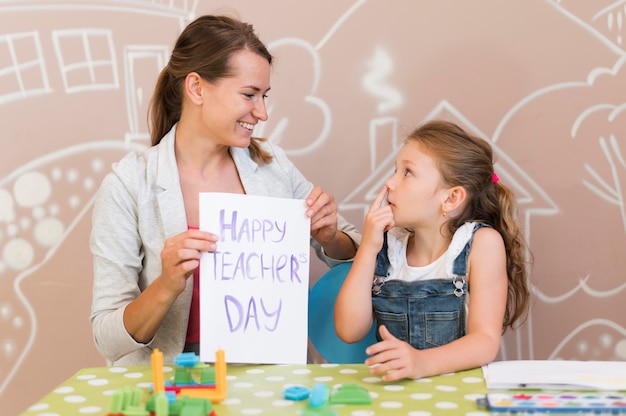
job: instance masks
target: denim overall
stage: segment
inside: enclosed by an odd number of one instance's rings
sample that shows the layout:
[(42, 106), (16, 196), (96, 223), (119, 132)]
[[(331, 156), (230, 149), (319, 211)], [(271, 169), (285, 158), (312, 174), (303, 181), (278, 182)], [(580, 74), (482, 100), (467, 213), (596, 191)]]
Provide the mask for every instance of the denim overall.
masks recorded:
[[(483, 223), (476, 223), (469, 240), (461, 252), (453, 261), (453, 279), (441, 279), (421, 280), (409, 282), (400, 280), (382, 280), (387, 276), (389, 264), (386, 232), (382, 250), (377, 255), (375, 278), (372, 289), (372, 301), (377, 327), (384, 324), (395, 337), (407, 342), (417, 349), (424, 349), (436, 347), (446, 344), (465, 335), (465, 326), (466, 318), (465, 307), (467, 288), (466, 276), (468, 259), (474, 234), (479, 228), (491, 226)], [(377, 340), (381, 340), (378, 329), (376, 333)]]

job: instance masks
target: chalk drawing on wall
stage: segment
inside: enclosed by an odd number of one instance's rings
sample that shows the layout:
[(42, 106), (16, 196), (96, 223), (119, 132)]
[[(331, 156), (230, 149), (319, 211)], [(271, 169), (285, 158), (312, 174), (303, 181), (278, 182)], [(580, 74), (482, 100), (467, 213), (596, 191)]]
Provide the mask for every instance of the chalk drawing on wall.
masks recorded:
[(570, 343), (574, 344), (580, 355), (587, 355), (592, 348), (598, 348), (598, 346), (591, 346), (590, 340), (597, 339), (600, 348), (609, 355), (614, 355), (617, 360), (626, 356), (626, 330), (620, 325), (612, 321), (604, 319), (591, 319), (581, 324), (558, 344), (548, 359), (561, 359), (562, 349)]
[(111, 30), (83, 29), (76, 29), (72, 30), (60, 30), (52, 32), (52, 37), (60, 72), (62, 76), (64, 88), (67, 94), (95, 90), (118, 89), (119, 85), (117, 65)]
[(128, 45), (124, 51), (124, 72), (127, 74), (125, 86), (126, 98), (126, 104), (128, 111), (128, 120), (129, 130), (124, 138), (128, 140), (149, 142), (150, 137), (148, 129), (147, 118), (149, 101), (154, 87), (151, 77), (149, 84), (147, 78), (142, 74), (149, 73), (157, 74), (166, 65), (168, 57), (168, 48), (161, 46), (139, 45)]
[[(601, 149), (606, 162), (610, 169), (610, 174), (608, 178), (603, 177), (593, 165), (585, 161), (584, 167), (589, 176), (583, 179), (583, 184), (593, 193), (599, 197), (617, 206), (619, 210), (625, 235), (626, 235), (626, 196), (624, 192), (626, 185), (626, 164), (624, 156), (624, 150), (620, 149), (619, 139), (614, 133), (607, 137), (603, 136), (597, 137), (598, 145)], [(579, 130), (588, 118), (596, 116), (604, 117), (607, 123), (612, 123), (626, 112), (626, 102), (618, 104), (602, 103), (591, 106), (580, 113), (574, 122), (571, 131), (572, 138), (576, 139)], [(626, 61), (626, 55), (623, 55), (613, 68), (595, 71), (590, 75), (588, 83), (593, 86), (598, 76), (605, 75), (615, 78), (622, 70)]]
[[(287, 156), (296, 156), (312, 153), (328, 140), (332, 125), (332, 114), (328, 104), (323, 97), (316, 95), (321, 75), (322, 64), (319, 52), (327, 43), (331, 41), (334, 35), (341, 27), (359, 8), (365, 4), (367, 0), (357, 0), (333, 22), (330, 28), (315, 45), (304, 39), (292, 37), (280, 38), (267, 43), (268, 48), (271, 53), (296, 54), (303, 55), (297, 51), (304, 52), (305, 60), (310, 60), (311, 76), (309, 89), (305, 91), (293, 91), (293, 85), (290, 85), (290, 95), (294, 97), (297, 105), (279, 109), (280, 103), (271, 105), (268, 109), (268, 117), (276, 118), (276, 113), (280, 114), (278, 120), (273, 120), (274, 128), (269, 132), (264, 121), (258, 124), (255, 130), (255, 135), (268, 138), (272, 142), (282, 146)], [(306, 136), (295, 144), (282, 141), (291, 119), (298, 115), (310, 117), (312, 113), (319, 121), (317, 125), (319, 130), (311, 132), (313, 137), (308, 136), (309, 132), (300, 130), (298, 136)], [(376, 77), (372, 78), (372, 85), (377, 81)], [(373, 61), (373, 66), (380, 65), (377, 61)], [(293, 142), (293, 136), (289, 140)]]
[[(0, 105), (9, 110), (8, 105), (20, 100), (35, 105), (45, 94), (62, 104), (70, 96), (86, 96), (94, 110), (101, 110), (100, 101), (104, 94), (110, 93), (126, 102), (127, 128), (116, 133), (102, 128), (107, 112), (86, 112), (85, 117), (93, 117), (95, 128), (86, 133), (82, 144), (59, 143), (59, 147), (43, 156), (34, 155), (0, 180), (0, 396), (5, 391), (31, 352), (39, 332), (41, 319), (23, 288), (24, 280), (34, 277), (53, 257), (79, 223), (90, 211), (96, 190), (112, 164), (129, 152), (144, 150), (149, 144), (146, 113), (152, 89), (157, 75), (165, 64), (172, 39), (168, 36), (154, 41), (163, 43), (130, 43), (119, 46), (114, 43), (114, 30), (83, 22), (80, 29), (21, 30), (0, 34)], [(196, 8), (196, 2), (166, 2), (130, 1), (122, 8), (115, 1), (97, 4), (52, 5), (42, 1), (0, 9), (4, 15), (23, 15), (47, 13), (53, 23), (56, 12), (59, 26), (72, 24), (65, 12), (91, 10), (94, 16), (104, 13), (127, 15), (147, 21), (151, 19), (167, 22), (176, 32)], [(53, 130), (59, 128), (59, 137), (73, 137), (72, 128), (59, 119), (57, 126), (42, 126), (37, 133), (44, 143)], [(104, 20), (113, 25), (116, 19)], [(124, 64), (121, 69), (117, 63), (122, 60)], [(21, 26), (29, 26), (28, 19)]]
[[(624, 90), (626, 72), (623, 68), (626, 1), (530, 0), (523, 7), (539, 19), (548, 15), (546, 9), (558, 12), (550, 32), (541, 32), (548, 42), (554, 34), (575, 25), (594, 49), (606, 49), (614, 58), (610, 65), (595, 60), (592, 49), (582, 49), (594, 70), (552, 79), (533, 72), (541, 84), (510, 100), (505, 109), (485, 106), (484, 113), (499, 115), (492, 125), (474, 116), (479, 113), (440, 91), (416, 98), (410, 95), (425, 79), (402, 79), (398, 74), (414, 57), (391, 48), (404, 37), (396, 27), (380, 26), (380, 37), (388, 35), (388, 44), (377, 44), (371, 25), (363, 24), (366, 13), (391, 9), (395, 3), (358, 0), (338, 2), (327, 10), (321, 33), (308, 38), (280, 29), (268, 43), (271, 53), (298, 58), (298, 71), (272, 79), (275, 92), (285, 78), (287, 94), (279, 100), (270, 97), (270, 124), (260, 123), (255, 133), (281, 145), (288, 155), (306, 159), (333, 158), (323, 152), (344, 140), (364, 141), (363, 150), (354, 158), (366, 158), (365, 169), (350, 172), (348, 191), (336, 195), (342, 211), (362, 219), (379, 188), (392, 173), (394, 156), (403, 138), (403, 125), (435, 117), (449, 118), (493, 144), (497, 157), (496, 170), (504, 182), (515, 190), (530, 248), (555, 246), (554, 255), (567, 268), (567, 248), (593, 240), (599, 233), (591, 234), (589, 220), (584, 209), (564, 203), (557, 191), (564, 186), (576, 187), (581, 206), (603, 209), (602, 214), (615, 220), (612, 249), (626, 250), (626, 209), (624, 205), (625, 163), (623, 133), (626, 129)], [(45, 160), (36, 147), (9, 159), (0, 183), (0, 394), (6, 391), (32, 350), (22, 346), (36, 343), (41, 321), (20, 288), (50, 261), (88, 210), (97, 183), (109, 165), (130, 150), (148, 146), (147, 106), (158, 71), (165, 65), (175, 34), (204, 7), (208, 13), (217, 2), (128, 0), (90, 2), (74, 0), (55, 5), (42, 1), (2, 1), (0, 8), (0, 117), (8, 113), (9, 144), (25, 127), (49, 147), (40, 152), (50, 155)], [(576, 256), (591, 259), (569, 277), (554, 267), (539, 268), (533, 287), (537, 300), (527, 326), (504, 338), (500, 359), (534, 358), (538, 346), (543, 346), (542, 358), (626, 358), (626, 330), (613, 311), (600, 310), (603, 304), (617, 304), (626, 292), (626, 285), (618, 272), (606, 270), (606, 264), (617, 259), (599, 251)], [(369, 41), (358, 48), (361, 72), (348, 74), (358, 80), (361, 95), (339, 100), (338, 91), (345, 87), (334, 83), (344, 69), (330, 58), (351, 37)], [(87, 105), (107, 109), (107, 115), (84, 112), (89, 122), (68, 125), (67, 118), (36, 128), (37, 123), (23, 117), (18, 124), (9, 120), (32, 107), (41, 112), (53, 106), (73, 111)], [(354, 127), (354, 137), (336, 131), (342, 122), (339, 106), (351, 101), (368, 100), (368, 113), (345, 114)], [(255, 25), (276, 28), (281, 16), (259, 14), (253, 4), (235, 0), (228, 3), (249, 15)], [(438, 2), (405, 3), (402, 9), (416, 18), (443, 8)], [(538, 57), (530, 54), (515, 64), (531, 71), (546, 70), (530, 60)], [(545, 165), (563, 162), (563, 169), (545, 176)], [(146, 26), (145, 37), (132, 33), (127, 26), (131, 20), (134, 26)], [(522, 7), (486, 1), (500, 13), (506, 6), (519, 11)], [(562, 307), (574, 312), (564, 321), (556, 312)], [(468, 42), (483, 43), (482, 36), (467, 32)], [(427, 43), (416, 39), (420, 53), (431, 52)], [(562, 278), (559, 285), (549, 285), (555, 274)], [(52, 135), (61, 139), (53, 144), (45, 140)], [(36, 14), (42, 27), (30, 24)], [(531, 37), (529, 31), (520, 30), (519, 37)], [(78, 147), (75, 142), (89, 143), (92, 147)], [(502, 55), (520, 50), (503, 48)], [(572, 231), (562, 223), (577, 223)], [(596, 246), (607, 247), (606, 241), (596, 241)], [(34, 185), (38, 192), (32, 196), (28, 190)], [(418, 63), (429, 69), (431, 60)], [(542, 339), (541, 332), (550, 334), (550, 340)], [(561, 153), (549, 147), (556, 142)], [(71, 17), (80, 10), (81, 20)], [(504, 31), (489, 34), (506, 37)], [(399, 15), (384, 22), (401, 20)]]
[(558, 0), (548, 2), (554, 4), (560, 11), (570, 19), (580, 23), (582, 25), (586, 26), (590, 33), (596, 35), (604, 41), (613, 44), (618, 47), (622, 46), (624, 39), (624, 33), (626, 29), (626, 9), (624, 6), (625, 2), (621, 0), (616, 1), (606, 0), (597, 1), (593, 3), (594, 10), (582, 2), (578, 2), (571, 0)]
[(45, 264), (55, 253), (59, 247), (90, 208), (94, 194), (104, 174), (108, 173), (108, 167), (96, 154), (112, 149), (125, 152), (131, 149), (122, 141), (107, 143), (91, 143), (64, 149), (30, 162), (0, 181), (0, 285), (3, 289), (0, 304), (0, 324), (1, 330), (0, 349), (2, 356), (0, 365), (3, 376), (0, 393), (28, 354), (37, 334), (38, 320), (31, 303), (21, 289), (22, 282)]
[(319, 130), (311, 132), (312, 137), (307, 136), (309, 132), (302, 132), (304, 144), (296, 148), (290, 148), (287, 143), (283, 142), (283, 135), (289, 124), (289, 117), (283, 116), (275, 121), (276, 125), (271, 132), (266, 133), (266, 124), (262, 122), (255, 129), (255, 136), (266, 137), (272, 142), (285, 147), (286, 154), (291, 155), (307, 154), (316, 149), (328, 139), (332, 123), (332, 117), (328, 104), (321, 98), (315, 95), (319, 83), (321, 62), (317, 51), (311, 44), (304, 40), (295, 38), (282, 38), (268, 43), (268, 50), (274, 55), (277, 49), (286, 49), (286, 54), (304, 51), (304, 56), (310, 59), (312, 71), (309, 91), (293, 91), (293, 96), (300, 98), (297, 108), (290, 107), (290, 111), (276, 110), (276, 106), (281, 104), (273, 104), (268, 109), (269, 118), (278, 111), (281, 115), (294, 113), (309, 114), (313, 113), (319, 117)]
[[(616, 55), (613, 67), (597, 67), (590, 71), (585, 80), (564, 82), (546, 86), (521, 99), (502, 119), (493, 136), (493, 141), (498, 141), (509, 123), (514, 122), (517, 115), (532, 107), (542, 108), (543, 102), (559, 96), (559, 102), (564, 102), (577, 96), (579, 104), (570, 113), (571, 117), (566, 134), (576, 141), (578, 145), (586, 149), (583, 154), (595, 154), (594, 141), (604, 161), (598, 166), (598, 157), (594, 158), (594, 162), (586, 161), (584, 155), (580, 163), (583, 171), (581, 182), (595, 197), (614, 205), (619, 213), (619, 219), (623, 232), (622, 238), (626, 237), (626, 214), (624, 194), (626, 164), (619, 135), (624, 131), (624, 112), (626, 105), (624, 101), (616, 103), (598, 102), (599, 97), (609, 97), (605, 92), (610, 89), (623, 90), (626, 75), (623, 70), (626, 55), (621, 46), (624, 29), (623, 19), (626, 12), (624, 1), (607, 3), (606, 7), (582, 20), (575, 14), (581, 3), (563, 1), (556, 8), (567, 18), (582, 26), (589, 35), (597, 39)], [(576, 351), (582, 357), (596, 358), (607, 355), (616, 359), (626, 359), (626, 328), (611, 320), (598, 318), (584, 321), (571, 330), (551, 353), (549, 358), (562, 358), (563, 350)], [(547, 305), (564, 305), (584, 299), (601, 299), (614, 298), (626, 290), (626, 285), (618, 277), (615, 286), (599, 289), (591, 287), (594, 274), (593, 270), (582, 271), (579, 278), (562, 287), (560, 293), (548, 294), (540, 286), (535, 287), (535, 294), (540, 302)], [(590, 341), (595, 339), (599, 344), (592, 349)], [(573, 4), (572, 10), (564, 7)], [(598, 133), (599, 125), (604, 133)], [(610, 263), (611, 259), (607, 257), (606, 262)], [(588, 194), (585, 198), (593, 197)]]
[(35, 31), (0, 35), (0, 48), (8, 59), (0, 65), (0, 82), (2, 86), (0, 93), (0, 106), (13, 101), (51, 92), (43, 56), (41, 41), (39, 37), (39, 33)]
[(366, 91), (372, 95), (380, 98), (377, 108), (379, 113), (385, 113), (399, 108), (405, 103), (402, 95), (397, 89), (387, 84), (392, 75), (394, 63), (389, 53), (384, 48), (378, 47), (374, 50), (374, 54), (369, 62), (370, 71), (363, 76), (363, 85)]

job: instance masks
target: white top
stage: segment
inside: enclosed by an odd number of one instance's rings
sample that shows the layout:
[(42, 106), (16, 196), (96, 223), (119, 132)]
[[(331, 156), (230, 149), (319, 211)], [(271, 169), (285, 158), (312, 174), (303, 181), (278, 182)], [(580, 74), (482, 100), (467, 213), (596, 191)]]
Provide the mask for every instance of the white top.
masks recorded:
[(448, 248), (439, 258), (429, 265), (416, 267), (408, 265), (406, 259), (406, 250), (410, 233), (404, 229), (398, 228), (391, 229), (388, 233), (388, 254), (390, 264), (386, 280), (400, 280), (409, 282), (414, 281), (432, 279), (451, 279), (455, 276), (452, 271), (455, 258), (460, 254), (465, 246), (471, 238), (475, 223), (473, 222), (466, 222), (456, 231)]

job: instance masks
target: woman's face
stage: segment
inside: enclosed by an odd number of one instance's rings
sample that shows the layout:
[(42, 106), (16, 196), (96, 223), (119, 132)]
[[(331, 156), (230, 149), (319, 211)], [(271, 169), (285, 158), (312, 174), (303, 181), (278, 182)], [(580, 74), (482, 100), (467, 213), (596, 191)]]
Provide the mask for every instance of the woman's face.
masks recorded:
[(270, 88), (270, 64), (266, 59), (248, 50), (242, 50), (231, 56), (230, 63), (234, 73), (232, 77), (221, 79), (213, 83), (202, 81), (203, 95), (202, 121), (204, 132), (214, 143), (238, 147), (248, 147), (254, 128), (259, 121), (265, 121), (268, 117), (265, 101), (266, 95)]

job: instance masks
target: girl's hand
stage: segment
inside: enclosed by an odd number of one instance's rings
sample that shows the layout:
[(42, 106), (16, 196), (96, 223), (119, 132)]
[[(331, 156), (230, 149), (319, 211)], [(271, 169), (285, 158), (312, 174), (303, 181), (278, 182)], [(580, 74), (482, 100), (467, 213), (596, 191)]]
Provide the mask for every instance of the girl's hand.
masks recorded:
[(390, 206), (385, 204), (388, 191), (386, 187), (383, 187), (372, 203), (367, 214), (366, 214), (362, 238), (361, 246), (368, 245), (377, 253), (382, 247), (384, 238), (383, 233), (395, 225), (392, 211)]
[(382, 380), (386, 382), (393, 381), (405, 378), (417, 378), (421, 377), (415, 373), (418, 368), (419, 362), (418, 358), (419, 352), (406, 342), (400, 340), (393, 336), (384, 325), (380, 325), (379, 332), (383, 340), (366, 348), (366, 353), (371, 356), (365, 362), (366, 365), (371, 367), (371, 374), (383, 374)]
[(166, 240), (161, 255), (162, 266), (161, 283), (165, 288), (177, 296), (185, 289), (187, 279), (193, 275), (193, 271), (199, 266), (202, 252), (211, 252), (216, 250), (218, 238), (217, 235), (207, 232), (194, 229), (191, 229), (170, 238)]

